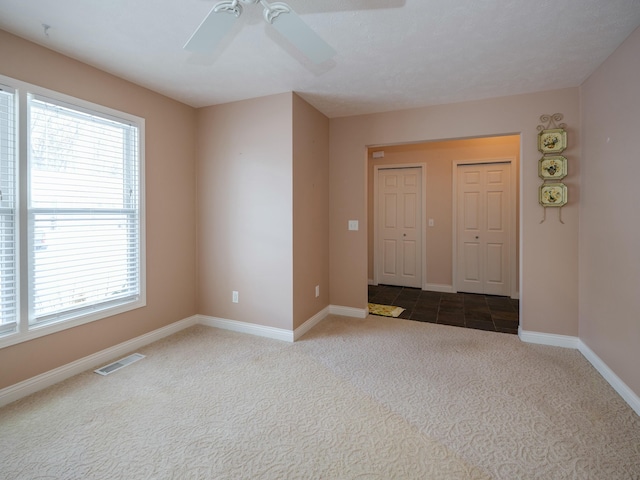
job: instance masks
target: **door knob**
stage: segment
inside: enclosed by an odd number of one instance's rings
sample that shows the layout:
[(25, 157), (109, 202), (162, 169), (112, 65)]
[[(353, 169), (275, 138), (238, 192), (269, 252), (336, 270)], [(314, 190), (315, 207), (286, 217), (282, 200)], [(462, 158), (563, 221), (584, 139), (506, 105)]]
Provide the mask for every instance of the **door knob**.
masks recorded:
[(475, 236), (475, 239), (479, 239), (479, 236)]
[(403, 237), (406, 237), (406, 233), (405, 234), (404, 232)]

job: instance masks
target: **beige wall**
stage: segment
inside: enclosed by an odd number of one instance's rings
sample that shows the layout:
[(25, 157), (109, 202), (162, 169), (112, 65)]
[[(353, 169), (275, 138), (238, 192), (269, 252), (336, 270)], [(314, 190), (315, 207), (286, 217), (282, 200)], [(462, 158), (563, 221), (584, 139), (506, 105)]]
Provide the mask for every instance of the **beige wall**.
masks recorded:
[(637, 183), (640, 178), (640, 63), (637, 58), (640, 47), (640, 29), (637, 29), (581, 87), (583, 144), (582, 186), (580, 228), (580, 338), (640, 397), (640, 313), (640, 212), (640, 191)]
[(195, 149), (195, 111), (189, 107), (4, 32), (0, 30), (0, 74), (145, 118), (146, 122), (146, 200), (147, 306), (143, 308), (12, 346), (0, 349), (0, 389), (195, 314)]
[[(330, 247), (331, 255), (330, 276), (332, 304), (365, 309), (367, 301), (368, 260), (367, 245), (367, 147), (437, 140), (480, 137), (510, 134), (521, 134), (521, 233), (521, 260), (520, 271), (521, 325), (524, 330), (577, 336), (578, 332), (578, 219), (580, 146), (579, 131), (579, 90), (574, 88), (379, 114), (331, 119), (330, 162), (331, 214)], [(571, 163), (570, 175), (566, 179), (570, 193), (570, 202), (563, 210), (564, 226), (551, 211), (547, 221), (541, 225), (542, 209), (538, 203), (538, 185), (537, 162), (541, 155), (537, 149), (537, 129), (540, 115), (562, 112), (568, 125), (569, 146), (565, 153)], [(361, 229), (356, 232), (346, 230), (348, 219), (361, 220)]]
[[(297, 328), (310, 318), (329, 305), (329, 120), (297, 95), (293, 95), (293, 329)], [(320, 286), (320, 297), (315, 297), (315, 285)]]
[[(374, 217), (374, 167), (386, 165), (411, 164), (422, 163), (426, 165), (427, 176), (425, 189), (426, 201), (426, 218), (434, 219), (434, 227), (427, 227), (426, 246), (426, 269), (427, 277), (422, 283), (439, 286), (452, 286), (453, 211), (453, 161), (479, 161), (497, 159), (513, 159), (514, 168), (519, 169), (520, 142), (519, 135), (398, 145), (369, 148), (367, 194), (368, 280), (374, 279), (374, 233), (373, 229)], [(374, 159), (371, 154), (376, 151), (384, 151), (384, 158)]]
[[(292, 120), (293, 94), (289, 93), (199, 109), (197, 137), (198, 270), (198, 313), (205, 315), (289, 330), (293, 330), (293, 248), (292, 157), (293, 153)], [(232, 291), (239, 291), (239, 303), (232, 303)]]

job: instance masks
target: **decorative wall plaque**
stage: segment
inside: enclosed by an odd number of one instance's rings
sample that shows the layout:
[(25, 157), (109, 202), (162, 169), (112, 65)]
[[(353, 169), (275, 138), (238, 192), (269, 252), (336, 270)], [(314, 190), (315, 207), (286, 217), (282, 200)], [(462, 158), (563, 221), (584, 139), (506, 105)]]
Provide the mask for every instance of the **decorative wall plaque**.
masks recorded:
[(560, 153), (567, 147), (567, 136), (564, 129), (550, 129), (540, 131), (538, 138), (538, 150), (544, 154)]
[(562, 183), (553, 183), (551, 184), (544, 184), (539, 187), (539, 203), (544, 207), (561, 207), (567, 203), (567, 187)]
[(567, 159), (563, 156), (543, 156), (539, 161), (539, 166), (538, 170), (540, 178), (544, 180), (559, 180), (563, 178), (567, 175)]

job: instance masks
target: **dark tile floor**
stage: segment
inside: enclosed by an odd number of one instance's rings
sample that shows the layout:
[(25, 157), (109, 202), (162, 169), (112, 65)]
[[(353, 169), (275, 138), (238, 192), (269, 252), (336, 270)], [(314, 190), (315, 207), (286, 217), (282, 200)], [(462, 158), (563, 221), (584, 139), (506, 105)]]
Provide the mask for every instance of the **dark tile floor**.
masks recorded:
[(368, 296), (370, 303), (399, 306), (406, 310), (398, 317), (411, 320), (479, 329), (483, 330), (517, 334), (519, 322), (519, 301), (507, 297), (462, 293), (442, 293), (426, 291), (414, 288), (382, 285), (374, 286), (370, 285)]

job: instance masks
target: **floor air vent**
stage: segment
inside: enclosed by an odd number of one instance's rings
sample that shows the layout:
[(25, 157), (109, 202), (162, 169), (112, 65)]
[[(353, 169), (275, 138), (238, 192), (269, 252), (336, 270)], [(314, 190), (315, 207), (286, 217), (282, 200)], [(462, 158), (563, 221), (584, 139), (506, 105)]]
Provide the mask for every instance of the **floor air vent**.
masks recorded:
[(107, 375), (111, 373), (135, 362), (146, 357), (143, 355), (138, 353), (134, 353), (124, 358), (95, 370), (95, 373), (102, 375)]

